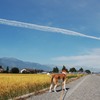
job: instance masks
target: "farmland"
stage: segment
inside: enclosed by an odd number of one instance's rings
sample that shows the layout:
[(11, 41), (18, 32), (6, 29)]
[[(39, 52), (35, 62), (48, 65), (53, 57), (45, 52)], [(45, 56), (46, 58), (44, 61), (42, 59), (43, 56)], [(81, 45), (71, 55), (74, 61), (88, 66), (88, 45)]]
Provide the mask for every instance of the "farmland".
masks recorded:
[[(42, 89), (49, 87), (50, 83), (50, 77), (49, 77), (45, 74), (0, 74), (0, 100), (8, 100), (9, 98), (13, 98), (18, 96), (32, 92), (36, 92)], [(68, 74), (68, 79), (77, 77), (81, 77), (83, 75), (79, 74)]]

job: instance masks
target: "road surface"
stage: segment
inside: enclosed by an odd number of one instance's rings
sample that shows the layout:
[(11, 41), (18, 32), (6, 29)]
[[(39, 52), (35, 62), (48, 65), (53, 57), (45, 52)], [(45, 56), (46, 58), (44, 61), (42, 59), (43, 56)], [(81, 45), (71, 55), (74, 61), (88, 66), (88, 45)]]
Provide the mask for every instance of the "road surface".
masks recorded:
[(39, 95), (33, 96), (25, 100), (100, 100), (100, 76), (94, 75), (89, 75), (84, 77), (83, 77), (79, 79), (69, 83), (70, 84), (66, 84), (66, 88), (69, 90), (67, 92), (63, 91), (61, 91), (60, 87), (57, 88), (58, 92), (56, 94), (55, 92), (49, 93), (48, 91), (45, 93)]

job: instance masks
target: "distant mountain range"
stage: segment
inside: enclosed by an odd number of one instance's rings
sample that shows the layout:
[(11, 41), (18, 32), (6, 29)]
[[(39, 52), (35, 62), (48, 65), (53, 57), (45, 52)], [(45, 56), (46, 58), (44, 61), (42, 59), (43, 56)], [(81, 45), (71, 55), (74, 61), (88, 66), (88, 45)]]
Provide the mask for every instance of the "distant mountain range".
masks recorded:
[(52, 70), (52, 66), (44, 65), (38, 63), (30, 62), (23, 61), (15, 58), (3, 57), (4, 58), (0, 58), (0, 65), (4, 67), (5, 69), (8, 65), (10, 67), (8, 68), (17, 67), (20, 69), (26, 68), (35, 69), (40, 69), (46, 71), (51, 71)]

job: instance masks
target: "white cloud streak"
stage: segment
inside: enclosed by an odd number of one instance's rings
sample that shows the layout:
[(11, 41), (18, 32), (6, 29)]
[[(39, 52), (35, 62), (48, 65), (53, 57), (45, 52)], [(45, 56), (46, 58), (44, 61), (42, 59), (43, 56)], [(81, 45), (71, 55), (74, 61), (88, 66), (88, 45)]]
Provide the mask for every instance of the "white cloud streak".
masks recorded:
[(59, 33), (63, 34), (68, 35), (78, 36), (85, 37), (93, 39), (100, 40), (100, 37), (91, 36), (87, 35), (77, 32), (65, 29), (53, 27), (45, 26), (34, 24), (22, 22), (12, 20), (2, 19), (0, 17), (0, 24), (3, 24), (17, 27), (21, 27), (31, 29), (43, 31), (52, 32)]
[(64, 56), (56, 57), (52, 58), (52, 61), (57, 61), (55, 62), (63, 63), (76, 66), (78, 65), (81, 66), (90, 66), (95, 68), (99, 68), (100, 70), (100, 48), (96, 48), (98, 49), (93, 49), (88, 52), (87, 53), (83, 55), (71, 56)]

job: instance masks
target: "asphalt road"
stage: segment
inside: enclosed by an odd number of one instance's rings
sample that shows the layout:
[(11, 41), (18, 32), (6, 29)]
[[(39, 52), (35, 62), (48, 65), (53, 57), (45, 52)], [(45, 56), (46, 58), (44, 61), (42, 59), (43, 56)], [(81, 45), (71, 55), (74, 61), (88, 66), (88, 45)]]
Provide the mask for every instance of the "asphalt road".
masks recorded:
[(33, 96), (27, 99), (28, 100), (100, 100), (100, 76), (94, 75), (90, 75), (83, 77), (79, 79), (69, 83), (70, 84), (66, 84), (66, 88), (69, 90), (67, 92), (63, 91), (61, 91), (60, 87), (57, 88), (58, 92), (56, 94), (55, 92), (49, 93), (48, 91), (45, 93), (39, 95)]

